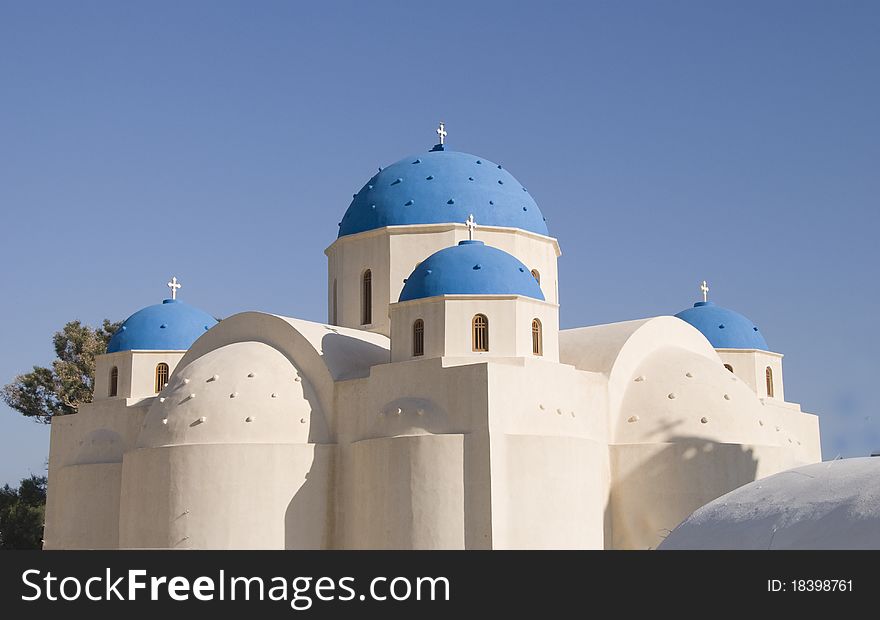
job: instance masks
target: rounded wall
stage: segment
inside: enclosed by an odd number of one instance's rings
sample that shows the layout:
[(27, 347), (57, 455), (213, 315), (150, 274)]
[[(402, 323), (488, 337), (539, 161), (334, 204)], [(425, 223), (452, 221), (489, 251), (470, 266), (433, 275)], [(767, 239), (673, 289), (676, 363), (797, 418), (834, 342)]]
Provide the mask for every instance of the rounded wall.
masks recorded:
[[(321, 325), (308, 324), (299, 329), (286, 319), (258, 313), (245, 313), (226, 320), (199, 339), (182, 359), (169, 384), (149, 408), (135, 448), (123, 457), (120, 506), (119, 545), (124, 548), (248, 549), (327, 548), (333, 503), (330, 492), (334, 447), (320, 443), (330, 441), (324, 403), (332, 400), (333, 373), (352, 372), (388, 351), (373, 344), (326, 332)], [(330, 339), (319, 349), (314, 348), (315, 333)]]
[(122, 492), (120, 501), (119, 548), (198, 549), (320, 549), (329, 547), (332, 504), (330, 494), (334, 447), (313, 444), (243, 444), (189, 444), (137, 450), (126, 453), (122, 467)]
[(622, 398), (620, 410), (612, 428), (612, 442), (621, 444), (670, 442), (682, 437), (691, 437), (727, 443), (779, 445), (779, 439), (772, 423), (773, 415), (769, 412), (762, 416), (764, 407), (747, 384), (731, 373), (718, 361), (714, 361), (686, 350), (668, 347), (657, 350), (649, 355), (634, 369)]
[(137, 442), (138, 448), (185, 444), (230, 443), (309, 443), (311, 424), (324, 425), (322, 409), (309, 382), (287, 357), (268, 345), (258, 342), (237, 342), (217, 348), (194, 360), (176, 372), (150, 408)]
[(731, 373), (720, 363), (686, 350), (667, 347), (654, 351), (634, 369), (623, 397), (619, 415), (614, 421), (610, 451), (613, 477), (610, 496), (612, 523), (612, 547), (617, 548), (655, 548), (666, 534), (696, 508), (740, 486), (782, 469), (809, 462), (809, 450), (816, 440), (814, 429), (807, 425), (793, 424), (774, 408), (763, 404), (746, 383)]

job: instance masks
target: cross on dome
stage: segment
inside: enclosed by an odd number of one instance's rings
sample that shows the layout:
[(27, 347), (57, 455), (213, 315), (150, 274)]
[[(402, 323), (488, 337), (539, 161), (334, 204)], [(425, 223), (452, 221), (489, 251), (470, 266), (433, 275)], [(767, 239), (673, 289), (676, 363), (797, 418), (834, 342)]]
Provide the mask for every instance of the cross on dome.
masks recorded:
[(183, 286), (177, 280), (176, 276), (173, 276), (171, 280), (167, 284), (171, 291), (172, 300), (176, 300), (177, 290)]
[(709, 287), (706, 280), (703, 280), (701, 284), (700, 289), (703, 295), (703, 301), (707, 303), (708, 299)]
[(444, 145), (445, 137), (448, 135), (445, 129), (445, 125), (443, 121), (440, 121), (438, 128), (435, 130), (439, 137), (439, 143), (441, 146)]
[(476, 228), (476, 222), (473, 215), (471, 213), (465, 223), (467, 227), (468, 231), (468, 239), (473, 241), (474, 232)]

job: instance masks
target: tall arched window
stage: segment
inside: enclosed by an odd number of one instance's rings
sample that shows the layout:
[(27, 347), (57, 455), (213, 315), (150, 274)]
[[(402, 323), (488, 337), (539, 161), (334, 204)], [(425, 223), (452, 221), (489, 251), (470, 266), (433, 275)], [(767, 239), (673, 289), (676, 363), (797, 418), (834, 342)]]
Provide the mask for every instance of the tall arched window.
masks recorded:
[(535, 279), (540, 286), (541, 281), (540, 272), (536, 269), (531, 269), (531, 274)]
[(531, 325), (531, 330), (533, 354), (539, 356), (543, 356), (542, 331), (542, 326), (541, 321), (537, 318), (533, 318)]
[(362, 310), (361, 325), (367, 325), (372, 323), (372, 281), (371, 270), (367, 269), (363, 274), (362, 279)]
[(108, 396), (113, 397), (117, 396), (118, 390), (118, 367), (114, 366), (110, 371), (109, 382)]
[(338, 325), (338, 311), (337, 280), (334, 278), (332, 286), (332, 297), (331, 304), (332, 302), (331, 313), (331, 323), (334, 325)]
[(472, 324), (472, 349), (476, 352), (485, 352), (489, 350), (488, 327), (488, 320), (486, 315), (478, 314), (473, 317)]
[(768, 366), (765, 371), (766, 379), (766, 384), (767, 394), (769, 397), (773, 397), (774, 393), (773, 376), (772, 369)]
[(163, 362), (156, 365), (155, 378), (155, 392), (159, 393), (168, 382), (169, 374), (169, 365)]
[(728, 364), (725, 363), (724, 366), (726, 369), (732, 373), (734, 372), (732, 365)]
[(413, 356), (422, 356), (424, 353), (424, 321), (421, 319), (417, 319), (413, 325)]

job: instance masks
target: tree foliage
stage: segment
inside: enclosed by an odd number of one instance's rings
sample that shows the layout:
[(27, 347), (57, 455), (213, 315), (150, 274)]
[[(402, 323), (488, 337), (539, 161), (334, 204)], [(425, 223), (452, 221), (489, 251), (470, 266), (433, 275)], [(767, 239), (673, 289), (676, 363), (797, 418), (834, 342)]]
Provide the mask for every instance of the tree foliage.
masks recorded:
[(8, 406), (40, 422), (49, 423), (54, 416), (76, 413), (80, 404), (91, 402), (94, 387), (95, 367), (95, 356), (106, 352), (108, 341), (122, 323), (113, 323), (105, 319), (100, 327), (93, 328), (78, 321), (68, 322), (61, 331), (54, 333), (53, 341), (56, 357), (50, 368), (34, 366), (32, 371), (18, 376), (9, 384), (3, 387), (0, 395)]
[(0, 549), (40, 549), (42, 544), (47, 482), (46, 477), (33, 475), (22, 480), (18, 489), (14, 489), (7, 484), (0, 488)]

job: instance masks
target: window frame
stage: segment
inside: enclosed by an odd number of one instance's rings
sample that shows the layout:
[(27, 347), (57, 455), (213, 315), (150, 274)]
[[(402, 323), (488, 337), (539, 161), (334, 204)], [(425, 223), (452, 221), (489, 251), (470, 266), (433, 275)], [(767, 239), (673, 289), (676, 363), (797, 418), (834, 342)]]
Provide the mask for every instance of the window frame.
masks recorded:
[(425, 326), (423, 318), (418, 318), (413, 322), (412, 331), (412, 357), (419, 357), (424, 356), (424, 336)]
[(118, 396), (118, 374), (119, 376), (118, 366), (114, 365), (111, 369), (109, 374), (108, 397), (114, 397)]
[(543, 326), (541, 320), (536, 317), (532, 319), (531, 324), (532, 354), (536, 356), (543, 356)]
[(471, 324), (472, 328), (472, 352), (489, 352), (489, 322), (488, 318), (485, 314), (479, 313), (473, 316)]
[(363, 270), (361, 277), (361, 325), (364, 326), (372, 325), (372, 272), (370, 268)]
[[(155, 393), (160, 393), (168, 383), (170, 376), (170, 366), (165, 362), (160, 362), (156, 365), (155, 372)], [(165, 381), (161, 381), (163, 377)]]

